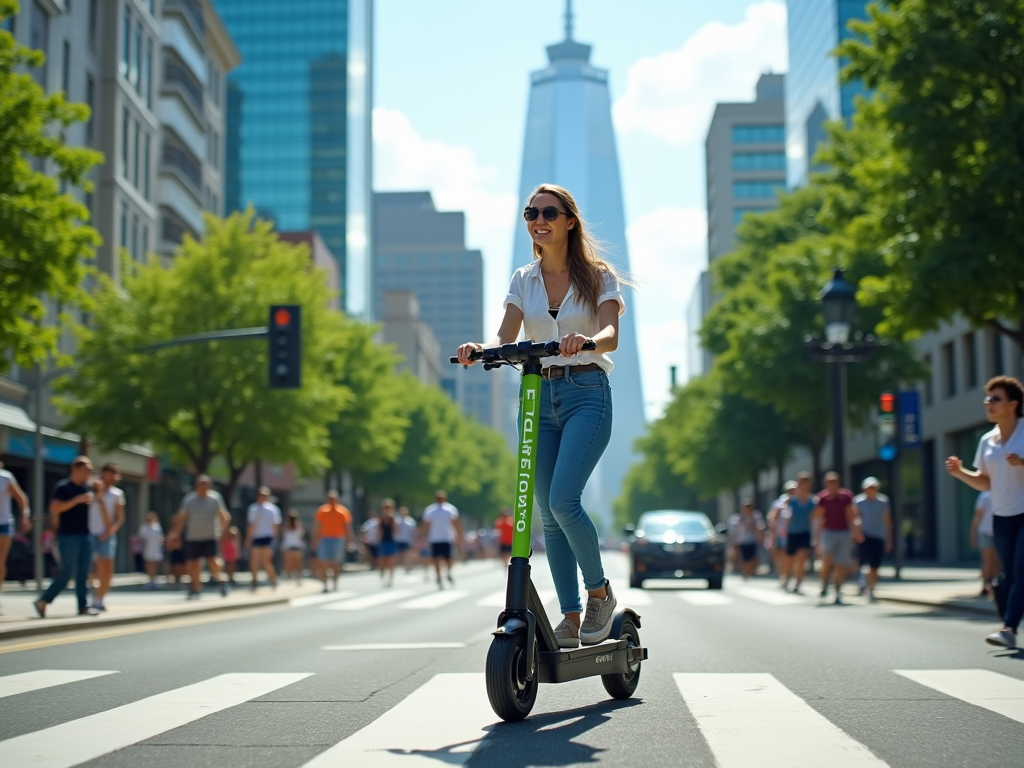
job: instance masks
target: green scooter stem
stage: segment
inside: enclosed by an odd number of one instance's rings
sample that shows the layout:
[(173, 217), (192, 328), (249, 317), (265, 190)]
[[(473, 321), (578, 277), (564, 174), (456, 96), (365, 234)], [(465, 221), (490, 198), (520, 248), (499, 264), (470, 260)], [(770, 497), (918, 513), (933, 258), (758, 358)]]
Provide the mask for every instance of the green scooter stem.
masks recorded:
[(527, 371), (527, 367), (540, 369), (540, 365), (526, 365), (521, 381), (520, 414), (520, 436), (517, 473), (516, 495), (514, 506), (514, 527), (512, 549), (512, 557), (529, 558), (531, 553), (531, 538), (537, 452), (537, 442), (542, 378), (539, 371)]

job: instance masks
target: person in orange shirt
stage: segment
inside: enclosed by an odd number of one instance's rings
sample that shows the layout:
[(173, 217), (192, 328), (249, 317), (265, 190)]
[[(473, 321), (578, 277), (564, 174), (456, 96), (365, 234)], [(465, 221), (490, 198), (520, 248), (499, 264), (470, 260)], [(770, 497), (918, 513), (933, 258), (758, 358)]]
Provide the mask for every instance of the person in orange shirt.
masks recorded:
[(495, 522), (494, 529), (498, 537), (499, 550), (498, 557), (504, 559), (506, 565), (509, 565), (511, 557), (512, 549), (514, 525), (509, 509), (503, 509), (499, 517)]
[(328, 493), (328, 501), (317, 510), (314, 520), (313, 545), (316, 551), (317, 561), (316, 567), (318, 578), (324, 583), (323, 592), (328, 592), (328, 572), (333, 571), (333, 589), (336, 590), (341, 571), (341, 566), (344, 560), (347, 540), (352, 523), (352, 517), (348, 509), (339, 503), (337, 491), (333, 490)]

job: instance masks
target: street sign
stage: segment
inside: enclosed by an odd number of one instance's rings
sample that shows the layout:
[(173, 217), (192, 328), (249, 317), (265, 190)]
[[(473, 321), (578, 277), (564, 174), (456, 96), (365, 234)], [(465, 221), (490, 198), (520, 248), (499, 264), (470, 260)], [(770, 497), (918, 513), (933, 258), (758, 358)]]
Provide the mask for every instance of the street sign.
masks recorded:
[(911, 390), (898, 392), (898, 409), (900, 429), (900, 445), (904, 448), (919, 448), (922, 441), (920, 427), (920, 414), (919, 395), (917, 391)]

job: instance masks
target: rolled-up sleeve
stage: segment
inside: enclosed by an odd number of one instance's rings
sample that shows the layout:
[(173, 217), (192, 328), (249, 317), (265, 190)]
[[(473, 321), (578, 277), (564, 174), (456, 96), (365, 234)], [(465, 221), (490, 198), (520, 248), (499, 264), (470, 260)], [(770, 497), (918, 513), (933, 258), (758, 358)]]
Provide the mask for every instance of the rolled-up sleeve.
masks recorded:
[(619, 306), (619, 315), (625, 314), (626, 306), (621, 291), (618, 279), (611, 273), (602, 273), (602, 293), (599, 295), (597, 304), (599, 308), (605, 301), (616, 301)]
[(515, 305), (522, 313), (524, 310), (524, 304), (522, 292), (522, 284), (520, 271), (518, 269), (513, 275), (511, 279), (508, 293), (503, 303), (503, 308), (507, 308), (510, 305)]

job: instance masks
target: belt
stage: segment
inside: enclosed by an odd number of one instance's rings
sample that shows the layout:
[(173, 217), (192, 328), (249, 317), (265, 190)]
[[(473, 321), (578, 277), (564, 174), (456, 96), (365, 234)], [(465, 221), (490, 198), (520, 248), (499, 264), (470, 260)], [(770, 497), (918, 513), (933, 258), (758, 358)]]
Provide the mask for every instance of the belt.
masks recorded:
[(541, 375), (546, 379), (560, 379), (565, 377), (567, 372), (569, 376), (572, 376), (593, 371), (602, 370), (600, 365), (594, 363), (590, 364), (571, 366), (552, 366), (544, 368)]

